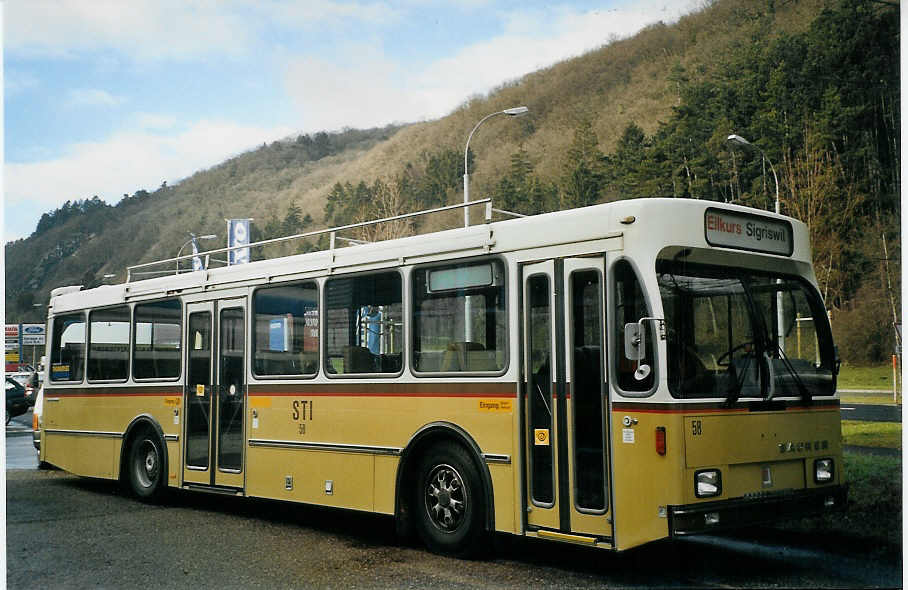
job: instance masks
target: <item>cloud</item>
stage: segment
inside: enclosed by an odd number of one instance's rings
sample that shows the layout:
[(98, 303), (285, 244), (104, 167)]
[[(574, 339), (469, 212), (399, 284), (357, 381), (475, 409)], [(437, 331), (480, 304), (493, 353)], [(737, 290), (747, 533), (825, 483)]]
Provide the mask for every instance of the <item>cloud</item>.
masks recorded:
[(338, 128), (342, 126), (366, 127), (393, 122), (437, 118), (450, 112), (470, 96), (485, 93), (502, 83), (600, 47), (617, 38), (629, 37), (647, 25), (660, 21), (669, 22), (690, 11), (694, 6), (679, 3), (667, 9), (663, 1), (641, 0), (630, 7), (606, 11), (580, 11), (563, 7), (542, 11), (523, 10), (498, 15), (503, 22), (503, 32), (495, 37), (464, 47), (453, 55), (438, 59), (417, 71), (411, 71), (386, 55), (378, 45), (354, 47), (336, 55), (332, 59), (305, 57), (290, 61), (286, 68), (285, 85), (301, 111), (304, 128)]
[(398, 64), (387, 58), (376, 48), (362, 46), (348, 50), (341, 63), (320, 58), (300, 58), (289, 63), (285, 78), (286, 86), (301, 110), (301, 127), (307, 129), (338, 129), (345, 126), (363, 128), (387, 124), (396, 121), (411, 121), (423, 115), (430, 106), (424, 103), (421, 97), (408, 92), (402, 69)]
[(7, 52), (17, 55), (49, 57), (72, 57), (81, 53), (110, 49), (137, 60), (193, 60), (212, 55), (240, 55), (249, 53), (260, 42), (270, 42), (275, 30), (293, 31), (300, 28), (337, 27), (352, 20), (378, 24), (392, 22), (401, 15), (383, 2), (338, 2), (330, 0), (308, 0), (304, 2), (289, 0), (234, 0), (189, 2), (180, 0), (30, 0), (6, 3), (5, 10), (4, 46)]
[(112, 47), (134, 57), (149, 59), (213, 53), (229, 53), (235, 48), (245, 46), (247, 27), (240, 15), (221, 9), (217, 2), (192, 3), (175, 0), (132, 0), (125, 2), (118, 0), (40, 0), (25, 2), (11, 2), (6, 5), (5, 45), (8, 52), (63, 57), (76, 53)]
[(4, 71), (3, 76), (3, 81), (4, 93), (6, 97), (11, 97), (19, 94), (27, 90), (38, 87), (40, 84), (39, 78), (32, 73), (9, 68)]
[(101, 89), (73, 89), (68, 92), (67, 97), (67, 105), (74, 107), (111, 107), (121, 105), (125, 100), (123, 97), (115, 96)]
[(262, 143), (285, 137), (293, 131), (289, 128), (265, 128), (220, 121), (200, 121), (177, 133), (165, 134), (144, 130), (119, 133), (103, 141), (78, 143), (70, 147), (64, 156), (47, 161), (28, 163), (8, 163), (4, 165), (6, 206), (19, 208), (31, 203), (40, 212), (57, 207), (67, 200), (82, 199), (97, 195), (111, 204), (117, 202), (124, 193), (131, 193), (139, 189), (155, 189), (165, 180), (172, 183)]
[(139, 129), (146, 130), (165, 130), (173, 128), (177, 122), (177, 118), (171, 115), (152, 113), (137, 113), (135, 117), (136, 124)]

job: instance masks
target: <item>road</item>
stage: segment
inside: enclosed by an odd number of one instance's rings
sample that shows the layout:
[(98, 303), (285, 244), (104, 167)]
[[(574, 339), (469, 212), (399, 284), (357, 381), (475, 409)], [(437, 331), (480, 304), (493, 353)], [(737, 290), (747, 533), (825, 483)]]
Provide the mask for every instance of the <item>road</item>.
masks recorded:
[(36, 469), (38, 465), (37, 456), (33, 444), (32, 419), (32, 410), (25, 414), (12, 418), (10, 424), (6, 426), (6, 461), (7, 469)]
[(880, 422), (902, 422), (902, 415), (901, 406), (893, 405), (885, 405), (863, 404), (842, 403), (840, 407), (841, 414), (841, 418), (847, 420), (875, 421)]
[(817, 538), (773, 529), (755, 529), (732, 536), (704, 536), (658, 543), (620, 554), (504, 536), (496, 537), (495, 553), (480, 561), (461, 561), (433, 555), (418, 545), (398, 541), (390, 517), (265, 501), (173, 492), (162, 505), (146, 505), (131, 498), (114, 482), (83, 479), (62, 472), (13, 467), (26, 462), (26, 450), (35, 462), (31, 439), (15, 427), (7, 431), (7, 469), (7, 528), (8, 584), (10, 588), (109, 588), (188, 587), (200, 589), (321, 587), (326, 588), (465, 588), (760, 587), (888, 587), (902, 584), (898, 556), (882, 556), (842, 539)]

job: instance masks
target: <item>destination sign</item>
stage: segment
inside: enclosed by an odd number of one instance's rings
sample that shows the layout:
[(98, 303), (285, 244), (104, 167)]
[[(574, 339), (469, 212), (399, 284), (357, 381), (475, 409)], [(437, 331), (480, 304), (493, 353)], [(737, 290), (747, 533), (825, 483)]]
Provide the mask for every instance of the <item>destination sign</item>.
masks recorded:
[(793, 238), (791, 226), (789, 222), (759, 216), (710, 208), (705, 213), (705, 236), (709, 245), (788, 256), (793, 253)]

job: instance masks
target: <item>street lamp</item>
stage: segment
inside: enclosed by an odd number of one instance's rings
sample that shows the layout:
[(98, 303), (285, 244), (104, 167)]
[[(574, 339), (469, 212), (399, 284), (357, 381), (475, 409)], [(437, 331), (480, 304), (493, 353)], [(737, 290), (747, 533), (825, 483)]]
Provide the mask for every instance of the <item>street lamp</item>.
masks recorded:
[(178, 252), (176, 265), (177, 264), (176, 274), (179, 274), (180, 270), (180, 257), (184, 248), (188, 245), (194, 241), (199, 240), (203, 240), (216, 239), (218, 236), (215, 234), (209, 234), (198, 236), (191, 232), (188, 232), (191, 237), (181, 247)]
[[(736, 134), (732, 134), (728, 136), (727, 141), (734, 146), (739, 146), (753, 149), (757, 149), (769, 164), (774, 178), (775, 186), (775, 213), (780, 214), (779, 186), (778, 179), (772, 163), (764, 151), (758, 146), (749, 142), (744, 138)], [(781, 288), (777, 291), (776, 300), (777, 342), (780, 351), (784, 352), (784, 320), (783, 299), (781, 289), (782, 279), (777, 279), (776, 283)]]
[(738, 146), (758, 150), (761, 154), (769, 163), (774, 178), (775, 186), (775, 213), (780, 214), (779, 186), (778, 179), (773, 165), (771, 161), (763, 150), (758, 146), (750, 142), (744, 138), (736, 134), (732, 134), (727, 137), (727, 141), (734, 146)]
[[(469, 186), (468, 157), (469, 145), (473, 135), (480, 126), (487, 120), (498, 115), (506, 115), (510, 117), (514, 117), (522, 115), (528, 112), (527, 106), (520, 106), (507, 109), (489, 114), (484, 117), (477, 123), (468, 136), (464, 153), (464, 203), (469, 203)], [(469, 227), (469, 208), (464, 206), (464, 226)]]

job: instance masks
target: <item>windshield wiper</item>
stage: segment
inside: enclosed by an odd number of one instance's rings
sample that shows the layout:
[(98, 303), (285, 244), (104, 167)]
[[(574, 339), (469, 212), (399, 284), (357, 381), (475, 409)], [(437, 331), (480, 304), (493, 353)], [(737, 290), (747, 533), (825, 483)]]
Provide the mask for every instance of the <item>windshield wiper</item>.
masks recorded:
[[(798, 372), (794, 368), (789, 359), (782, 348), (777, 344), (775, 347), (783, 364), (789, 373), (793, 378), (804, 402), (809, 402), (812, 398), (810, 391), (803, 382)], [(771, 364), (771, 359), (768, 360)]]
[[(745, 354), (744, 363), (740, 375), (734, 374), (734, 381), (729, 389), (725, 404), (727, 406), (731, 406), (737, 402), (743, 387), (750, 361), (750, 356)], [(734, 362), (733, 358), (729, 358), (729, 366), (734, 368)]]

